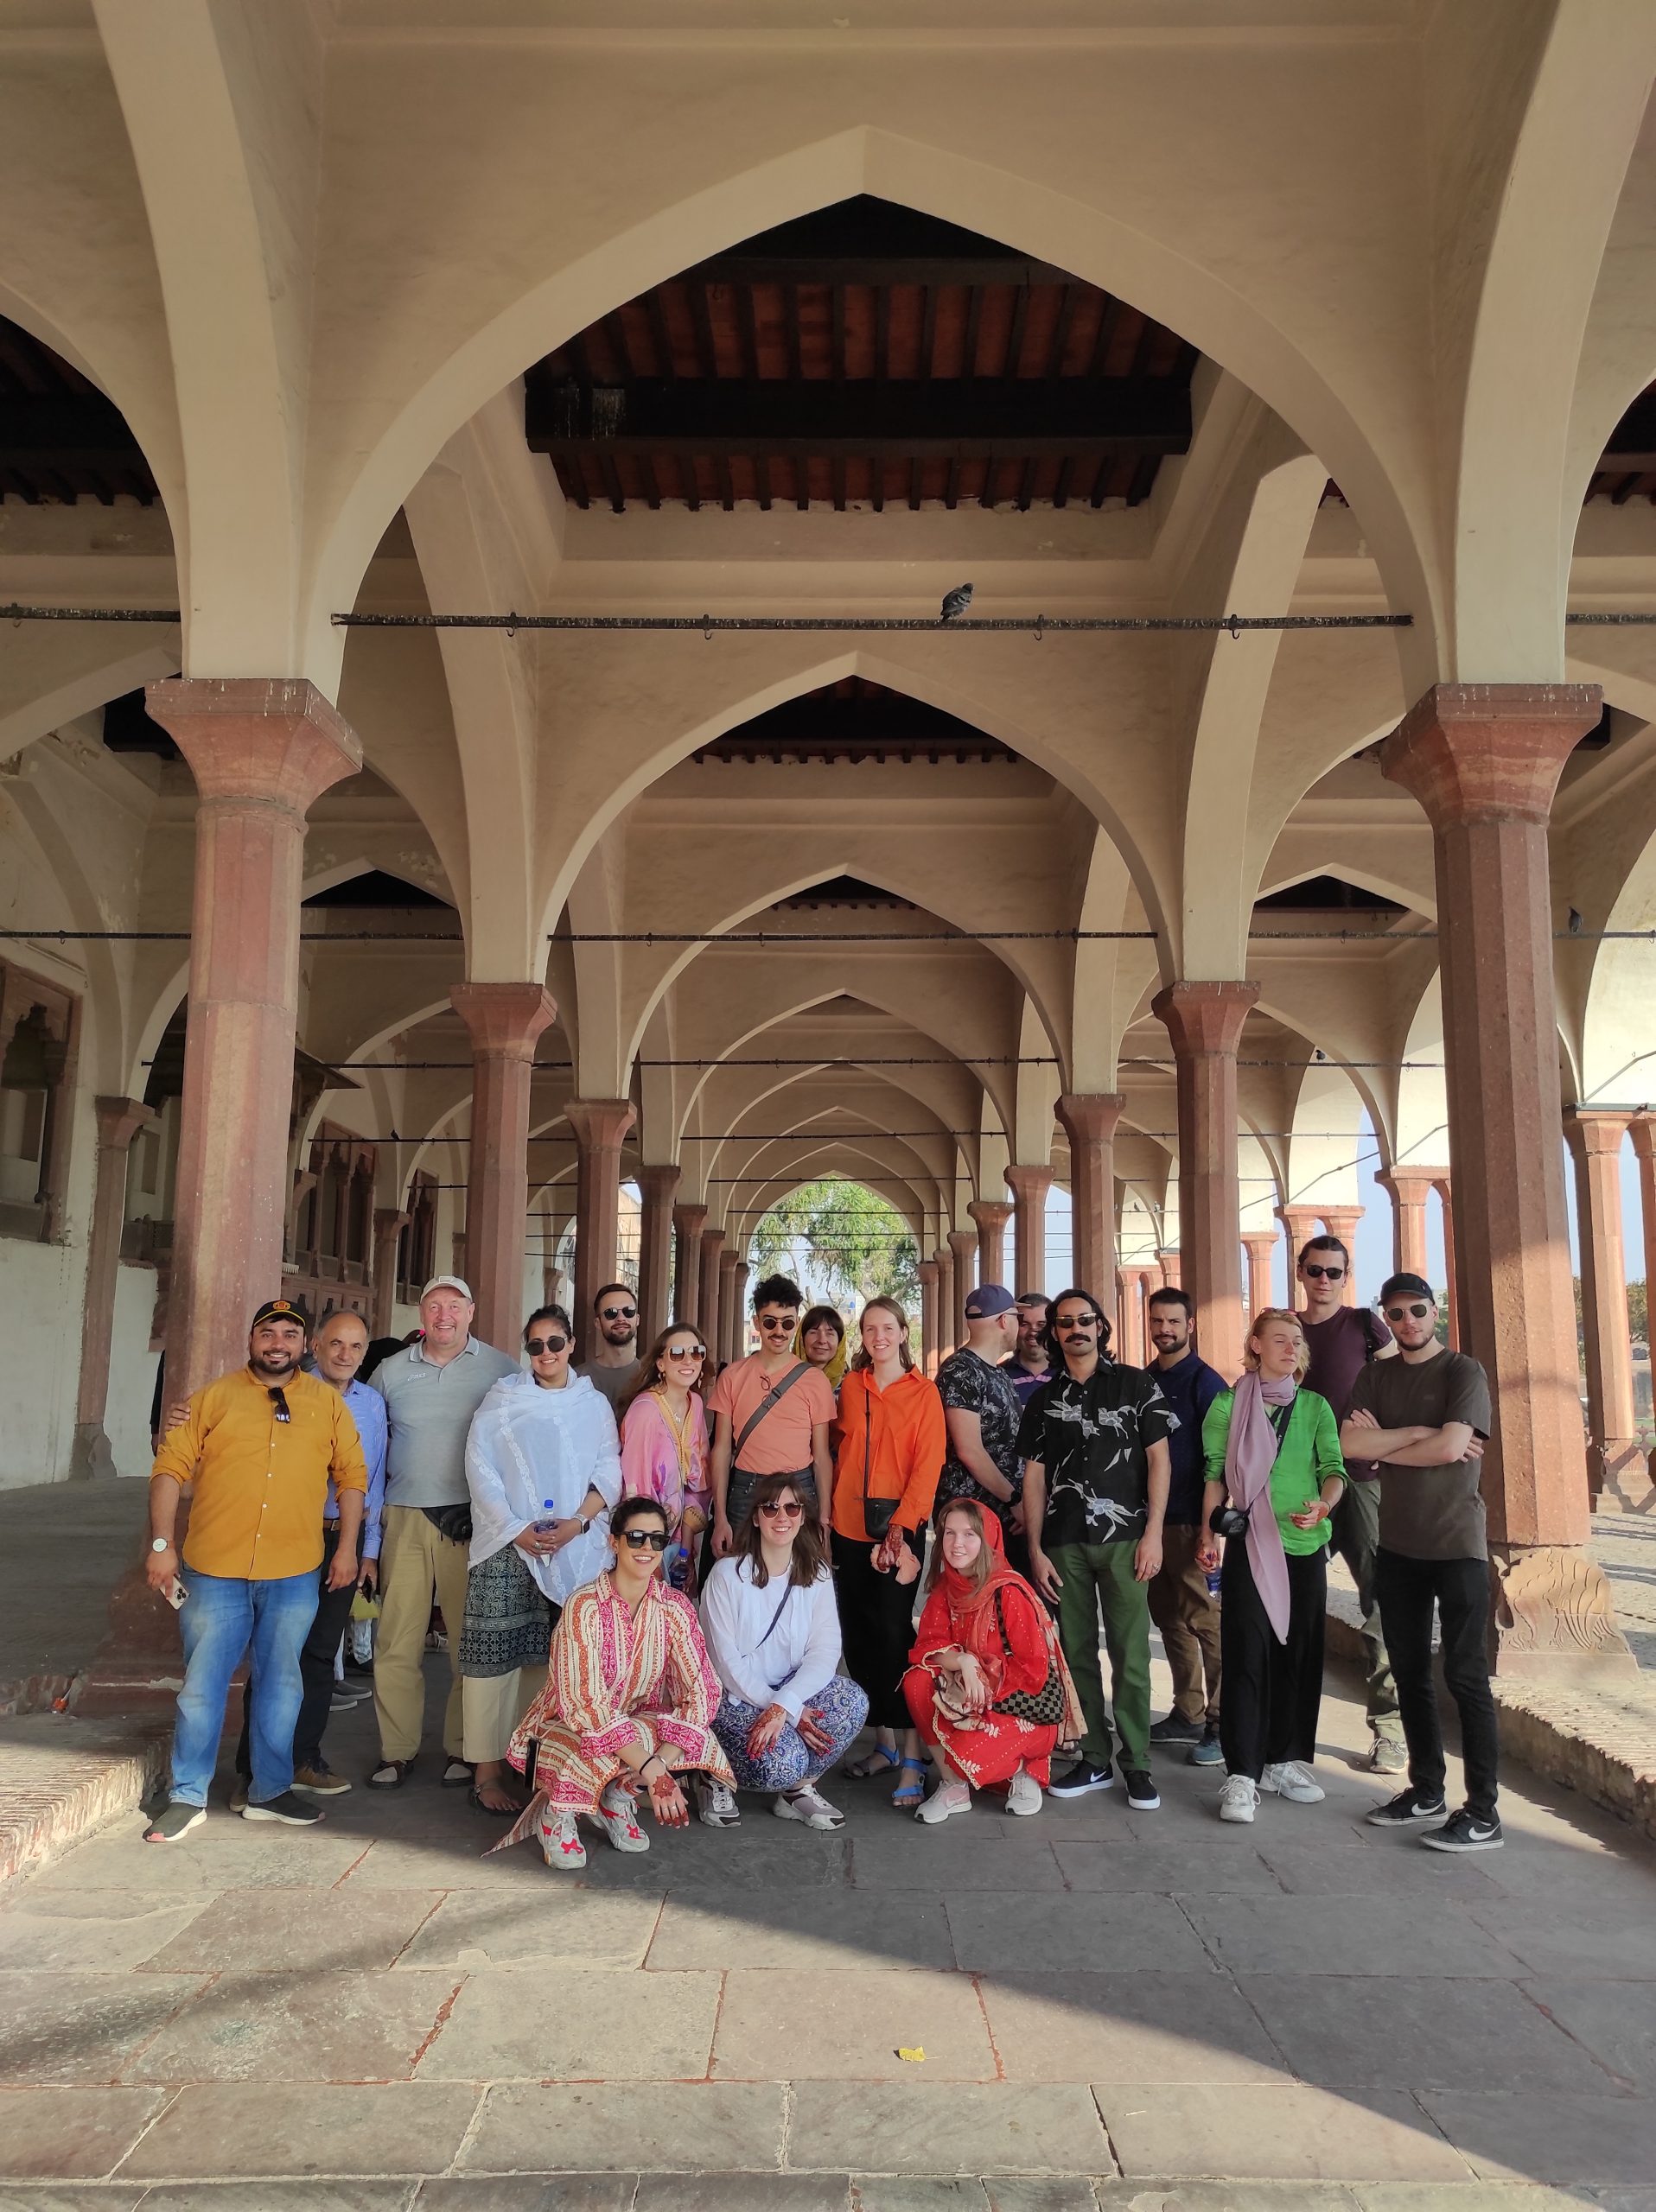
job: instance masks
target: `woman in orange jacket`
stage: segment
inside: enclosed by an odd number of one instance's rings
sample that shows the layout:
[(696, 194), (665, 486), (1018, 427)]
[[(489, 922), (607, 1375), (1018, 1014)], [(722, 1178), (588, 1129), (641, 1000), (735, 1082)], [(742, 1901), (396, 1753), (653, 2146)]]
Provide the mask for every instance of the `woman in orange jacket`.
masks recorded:
[(831, 1513), (832, 1546), (846, 1670), (867, 1694), (876, 1737), (875, 1751), (847, 1771), (858, 1776), (899, 1772), (893, 1803), (906, 1809), (919, 1805), (924, 1789), (919, 1736), (911, 1725), (902, 1687), (912, 1638), (913, 1588), (920, 1565), (921, 1541), (946, 1451), (946, 1416), (937, 1386), (916, 1369), (909, 1346), (908, 1318), (896, 1300), (877, 1296), (865, 1306), (858, 1324), (859, 1347), (840, 1386)]

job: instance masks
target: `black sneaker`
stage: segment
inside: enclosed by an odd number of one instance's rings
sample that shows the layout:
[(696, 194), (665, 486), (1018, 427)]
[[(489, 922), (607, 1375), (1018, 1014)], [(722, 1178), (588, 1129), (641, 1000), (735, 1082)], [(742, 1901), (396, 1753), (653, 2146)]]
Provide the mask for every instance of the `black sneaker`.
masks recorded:
[(248, 1802), (241, 1816), (247, 1821), (268, 1821), (298, 1826), (315, 1824), (323, 1818), (322, 1810), (290, 1789), (271, 1800), (261, 1802)]
[(1071, 1766), (1060, 1778), (1052, 1781), (1048, 1786), (1048, 1794), (1059, 1797), (1073, 1797), (1111, 1788), (1114, 1778), (1112, 1769), (1109, 1762), (1099, 1766), (1082, 1759)]
[(1436, 1850), (1461, 1853), (1487, 1850), (1503, 1847), (1504, 1836), (1499, 1818), (1480, 1819), (1464, 1807), (1452, 1814), (1442, 1827), (1422, 1837), (1422, 1844)]
[(1391, 1800), (1370, 1811), (1366, 1816), (1368, 1824), (1384, 1827), (1405, 1827), (1417, 1826), (1428, 1821), (1443, 1821), (1447, 1816), (1446, 1802), (1441, 1796), (1432, 1800), (1411, 1784)]
[(1174, 1713), (1152, 1725), (1149, 1732), (1149, 1740), (1153, 1745), (1194, 1745), (1201, 1741), (1203, 1732), (1202, 1720), (1187, 1720)]
[(1143, 1770), (1123, 1769), (1130, 1809), (1159, 1809), (1161, 1801), (1150, 1772)]
[(1204, 1730), (1201, 1738), (1189, 1752), (1188, 1763), (1196, 1766), (1209, 1767), (1223, 1767), (1225, 1761), (1217, 1724), (1210, 1723)]
[(207, 1819), (206, 1808), (180, 1801), (171, 1801), (144, 1832), (144, 1841), (154, 1843), (170, 1843), (180, 1840)]

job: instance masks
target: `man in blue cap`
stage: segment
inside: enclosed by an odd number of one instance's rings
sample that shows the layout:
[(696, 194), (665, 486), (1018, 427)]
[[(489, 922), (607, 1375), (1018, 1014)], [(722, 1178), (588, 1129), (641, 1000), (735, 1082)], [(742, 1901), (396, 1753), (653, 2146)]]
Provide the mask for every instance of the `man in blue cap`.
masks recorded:
[(936, 1379), (946, 1411), (949, 1447), (936, 1491), (936, 1512), (955, 1498), (969, 1498), (994, 1511), (1003, 1522), (1008, 1560), (1021, 1572), (1028, 1572), (1021, 1510), (1022, 1465), (1016, 1445), (1022, 1409), (1011, 1377), (1001, 1363), (1016, 1345), (1018, 1306), (1010, 1291), (998, 1284), (983, 1284), (969, 1294), (965, 1305), (966, 1342), (940, 1364)]

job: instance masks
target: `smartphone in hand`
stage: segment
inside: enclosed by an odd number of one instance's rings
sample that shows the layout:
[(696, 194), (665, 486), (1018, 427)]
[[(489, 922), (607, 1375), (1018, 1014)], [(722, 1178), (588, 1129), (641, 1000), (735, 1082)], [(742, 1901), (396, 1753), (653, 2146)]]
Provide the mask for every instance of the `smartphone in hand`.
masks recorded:
[(175, 1573), (169, 1586), (162, 1593), (175, 1610), (181, 1609), (188, 1596), (188, 1592), (180, 1577)]

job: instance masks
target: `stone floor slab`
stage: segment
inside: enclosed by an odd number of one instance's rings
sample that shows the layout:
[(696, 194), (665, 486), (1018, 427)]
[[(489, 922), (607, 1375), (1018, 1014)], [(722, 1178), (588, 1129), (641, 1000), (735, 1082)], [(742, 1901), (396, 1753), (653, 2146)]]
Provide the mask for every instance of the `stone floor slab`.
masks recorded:
[(479, 2093), (473, 2087), (429, 2082), (360, 2084), (202, 2082), (186, 2087), (123, 2164), (120, 2178), (181, 2179), (353, 2176), (373, 2179), (441, 2173), (454, 2161), (477, 2106)]
[(30, 2180), (76, 2181), (106, 2176), (118, 2165), (168, 2101), (168, 2092), (146, 2088), (89, 2087), (0, 2089), (0, 2180), (14, 2183)]
[[(629, 2212), (852, 2212), (852, 2186), (850, 2176), (766, 2174), (640, 2175)], [(565, 2212), (562, 2203), (549, 2205), (546, 2212)]]
[(1607, 2069), (1640, 2091), (1656, 2094), (1656, 1989), (1646, 1983), (1549, 1978), (1524, 1984), (1526, 1995)]
[(1656, 2099), (1612, 2095), (1576, 2097), (1424, 2094), (1420, 2103), (1480, 2177), (1488, 2180), (1527, 2180), (1578, 2184), (1647, 2184), (1656, 2174)]
[(328, 1834), (326, 1826), (303, 1831), (270, 1823), (245, 1823), (238, 1817), (215, 1808), (206, 1825), (177, 1845), (163, 1848), (144, 1844), (141, 1815), (88, 1841), (33, 1877), (31, 1890), (114, 1890), (165, 1893), (174, 1902), (201, 1893), (265, 1885), (328, 1888), (343, 1878), (366, 1847), (355, 1837)]
[(1177, 2083), (1264, 2082), (1283, 2079), (1286, 2069), (1271, 2039), (1228, 1976), (1201, 1974), (998, 1974), (983, 1978), (980, 1986), (993, 2042), (1008, 2080)]
[(1026, 2177), (989, 2177), (984, 2184), (990, 2212), (1095, 2212), (1099, 2201), (1094, 2183), (1086, 2177), (1048, 2178)]
[(1123, 2171), (1129, 2177), (1201, 2177), (1258, 2181), (1465, 2180), (1469, 2169), (1410, 2098), (1398, 2093), (1372, 2091), (1344, 2095), (1304, 2085), (1233, 2088), (1111, 2088), (1100, 2085), (1098, 2101)]
[(1601, 2093), (1610, 2086), (1584, 2050), (1546, 2018), (1514, 1984), (1487, 1980), (1410, 1977), (1261, 1974), (1242, 1976), (1239, 1986), (1298, 2075), (1322, 2086), (1479, 2091), (1496, 2087), (1529, 2093)]
[[(784, 2071), (795, 2081), (806, 2079), (994, 2081), (997, 2060), (977, 1992), (970, 1979), (952, 1972), (856, 1972), (829, 1974), (809, 1972), (738, 1972), (727, 1974), (714, 2050), (713, 2076), (723, 2080), (773, 2080)], [(922, 2050), (922, 2060), (903, 2060), (901, 2050)]]
[(201, 2081), (362, 2082), (410, 2080), (417, 2057), (455, 1993), (458, 1977), (451, 1974), (314, 1973), (221, 1974), (180, 2011), (127, 2070), (127, 2079), (181, 2082)]
[(854, 1840), (851, 1862), (852, 1881), (857, 1888), (938, 1892), (952, 1890), (1060, 1891), (1067, 1885), (1052, 1847), (1043, 1841), (1033, 1847), (1013, 1852), (1001, 1838), (979, 1834), (953, 1822), (939, 1830), (920, 1829), (921, 1847), (916, 1850), (907, 1837), (875, 1836)]
[(987, 2202), (984, 2183), (978, 2178), (876, 2175), (855, 2177), (856, 2212), (986, 2212)]
[[(1612, 2212), (1601, 2192), (1538, 2184), (1488, 2183), (1474, 2180), (1455, 2184), (1402, 2183), (1357, 2185), (1351, 2192), (1358, 2212), (1581, 2212), (1582, 2207), (1591, 2206), (1595, 2212)], [(1656, 2212), (1656, 2203), (1637, 2209), (1639, 2212)]]
[(661, 1912), (660, 1897), (640, 1891), (608, 1893), (566, 1888), (551, 1879), (531, 1896), (469, 1891), (447, 1894), (415, 1933), (396, 1962), (398, 1971), (443, 1967), (463, 1973), (490, 1969), (537, 1971), (556, 1968), (629, 1968), (641, 1966)]
[(271, 1887), (219, 1895), (149, 1963), (156, 1970), (269, 1972), (368, 1972), (389, 1967), (436, 1907), (439, 1896), (433, 1891), (356, 1894), (337, 1890)]
[(134, 1975), (118, 1977), (80, 1972), (0, 1973), (0, 2082), (7, 2084), (112, 2082), (118, 2080), (171, 2017), (204, 1983), (201, 1975)]
[(95, 2184), (86, 2185), (26, 2183), (16, 2187), (0, 2180), (0, 2212), (135, 2212), (143, 2191), (142, 2185)]
[(634, 2212), (640, 2177), (631, 2173), (602, 2175), (525, 2176), (429, 2178), (419, 2185), (414, 2212)]
[(1504, 1895), (1482, 1859), (1458, 1859), (1423, 1848), (1419, 1836), (1386, 1837), (1371, 1848), (1331, 1849), (1309, 1841), (1263, 1845), (1263, 1856), (1283, 1890), (1291, 1894), (1336, 1896), (1398, 1896), (1420, 1899), (1449, 1898), (1462, 1902), (1494, 1902)]
[(526, 2083), (491, 2088), (457, 2164), (463, 2173), (506, 2174), (515, 2172), (775, 2172), (782, 2160), (785, 2099), (781, 2084), (623, 2082), (557, 2087)]
[(1110, 1892), (1206, 1893), (1242, 1891), (1280, 1894), (1280, 1885), (1258, 1853), (1232, 1829), (1220, 1831), (1219, 1840), (1211, 1847), (1193, 1842), (1170, 1843), (1121, 1841), (1105, 1843), (1060, 1841), (1054, 1854), (1068, 1886), (1076, 1891)]
[(419, 2081), (618, 2081), (698, 2079), (707, 2075), (719, 1998), (719, 1976), (715, 1974), (664, 1974), (646, 1983), (629, 1972), (550, 1970), (536, 1978), (492, 1971), (473, 1974), (463, 1983), (439, 2031), (418, 2063)]
[(787, 2154), (791, 2170), (841, 2171), (877, 2143), (882, 2162), (904, 2173), (971, 2177), (998, 2172), (1061, 2175), (1110, 2173), (1115, 2168), (1093, 2098), (1074, 2085), (998, 2083), (978, 2087), (915, 2082), (859, 2084), (818, 2082), (796, 2084)]
[(1198, 1973), (1213, 1970), (1209, 1956), (1178, 1907), (1165, 1898), (1137, 1893), (1088, 1897), (1083, 1905), (1058, 1907), (1042, 1897), (962, 1893), (946, 1900), (957, 1961), (966, 1972), (1085, 1971)]
[(0, 1916), (0, 1970), (73, 1970), (118, 1973), (143, 1963), (190, 1923), (209, 1902), (202, 1896), (176, 1905), (156, 1893), (143, 1891), (43, 1890), (30, 1883), (9, 1902)]
[[(143, 2212), (408, 2212), (420, 2184), (411, 2180), (311, 2179), (244, 2183), (163, 2183), (149, 2190), (142, 2200)], [(42, 2208), (42, 2212), (55, 2212), (55, 2208)]]
[(1097, 2201), (1101, 2212), (1356, 2212), (1357, 2198), (1352, 2190), (1338, 2183), (1292, 2182), (1216, 2182), (1186, 2179), (1105, 2181), (1098, 2186)]
[(1453, 1905), (1384, 1896), (1268, 1897), (1186, 1897), (1189, 1918), (1219, 1962), (1238, 1973), (1384, 1975), (1516, 1977), (1520, 1970), (1512, 1954), (1468, 1914)]
[(1501, 1901), (1469, 1908), (1479, 1923), (1521, 1961), (1532, 1975), (1656, 1980), (1656, 1914), (1637, 1915), (1609, 1908), (1596, 1895), (1592, 1897), (1556, 1897)]
[(843, 1835), (811, 1836), (795, 1824), (774, 1823), (783, 1847), (780, 1851), (769, 1837), (697, 1827), (683, 1834), (651, 1834), (651, 1851), (640, 1856), (615, 1853), (596, 1827), (586, 1829), (589, 1863), (579, 1877), (547, 1868), (536, 1845), (526, 1841), (510, 1850), (481, 1855), (476, 1827), (464, 1831), (462, 1838), (385, 1838), (373, 1843), (351, 1872), (350, 1886), (407, 1890), (437, 1885), (449, 1890), (544, 1890), (550, 1881), (578, 1889), (651, 1890), (702, 1888), (722, 1891), (780, 1887), (835, 1890), (849, 1884), (849, 1846)]
[(908, 1891), (881, 1895), (856, 1890), (836, 1892), (769, 1888), (730, 1897), (675, 1891), (668, 1897), (646, 1961), (651, 1972), (690, 1968), (857, 1971), (948, 1968), (956, 1962), (941, 1898)]

